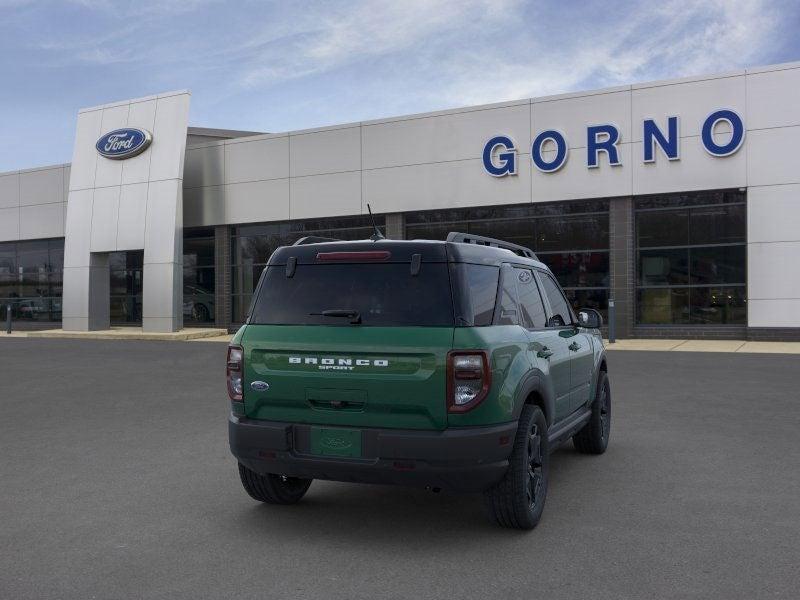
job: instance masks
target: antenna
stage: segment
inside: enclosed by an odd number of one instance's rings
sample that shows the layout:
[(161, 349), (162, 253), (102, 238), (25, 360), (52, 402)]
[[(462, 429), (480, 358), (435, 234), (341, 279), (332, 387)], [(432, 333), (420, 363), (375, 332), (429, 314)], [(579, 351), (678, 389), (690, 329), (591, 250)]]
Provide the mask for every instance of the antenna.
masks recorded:
[(369, 237), (371, 241), (379, 241), (385, 239), (385, 237), (380, 231), (375, 222), (373, 214), (369, 203), (367, 203), (367, 207), (374, 231), (373, 235)]

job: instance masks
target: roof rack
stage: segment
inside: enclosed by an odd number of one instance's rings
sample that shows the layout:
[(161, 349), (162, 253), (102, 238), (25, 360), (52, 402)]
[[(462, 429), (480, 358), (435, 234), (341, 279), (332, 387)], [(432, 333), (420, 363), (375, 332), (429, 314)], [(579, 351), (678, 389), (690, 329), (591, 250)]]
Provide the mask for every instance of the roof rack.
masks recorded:
[(342, 240), (334, 238), (330, 238), (315, 236), (307, 236), (299, 239), (291, 245), (296, 246), (310, 244), (318, 243), (331, 242), (337, 242)]
[(445, 240), (448, 242), (463, 243), (488, 246), (506, 249), (520, 256), (537, 260), (538, 259), (533, 251), (526, 247), (497, 239), (478, 235), (469, 234), (458, 232), (450, 232)]

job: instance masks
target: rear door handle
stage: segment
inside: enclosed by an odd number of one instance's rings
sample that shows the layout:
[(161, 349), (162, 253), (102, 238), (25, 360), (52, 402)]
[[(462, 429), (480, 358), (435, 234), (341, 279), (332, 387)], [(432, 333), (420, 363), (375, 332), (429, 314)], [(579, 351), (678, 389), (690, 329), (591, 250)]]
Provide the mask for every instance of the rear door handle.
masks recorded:
[(582, 347), (576, 342), (574, 342), (570, 344), (568, 348), (572, 351), (576, 351), (580, 349)]
[(542, 349), (537, 352), (537, 357), (546, 359), (550, 358), (553, 354), (553, 353), (548, 347), (544, 346), (543, 345)]

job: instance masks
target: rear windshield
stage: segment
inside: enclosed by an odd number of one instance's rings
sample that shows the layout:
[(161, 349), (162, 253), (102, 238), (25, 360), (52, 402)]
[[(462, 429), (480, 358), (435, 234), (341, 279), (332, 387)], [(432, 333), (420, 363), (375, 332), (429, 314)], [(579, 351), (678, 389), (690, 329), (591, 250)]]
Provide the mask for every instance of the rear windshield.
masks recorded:
[(443, 263), (423, 263), (418, 274), (412, 277), (409, 263), (368, 263), (364, 264), (331, 264), (297, 265), (293, 277), (287, 277), (285, 266), (268, 266), (259, 294), (254, 303), (250, 320), (250, 324), (301, 325), (334, 325), (351, 326), (349, 318), (324, 316), (318, 313), (334, 310), (357, 312), (361, 318), (361, 326), (454, 326), (453, 307), (447, 265)]

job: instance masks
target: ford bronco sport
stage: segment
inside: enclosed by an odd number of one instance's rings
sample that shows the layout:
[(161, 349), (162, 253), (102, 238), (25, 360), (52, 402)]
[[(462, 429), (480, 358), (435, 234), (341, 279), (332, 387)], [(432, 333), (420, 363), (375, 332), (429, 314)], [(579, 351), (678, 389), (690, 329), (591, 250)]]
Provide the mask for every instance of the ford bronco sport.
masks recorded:
[(590, 308), (574, 314), (551, 271), (527, 248), (489, 238), (451, 232), (446, 241), (397, 241), (378, 239), (351, 242), (309, 238), (275, 250), (260, 277), (246, 322), (232, 339), (227, 358), (227, 385), (230, 398), (229, 439), (245, 491), (256, 500), (277, 505), (299, 502), (314, 479), (408, 485), (464, 492), (482, 492), (489, 519), (504, 527), (532, 529), (541, 517), (548, 486), (549, 452), (570, 438), (581, 453), (600, 454), (607, 448), (610, 429), (610, 390), (599, 314)]

